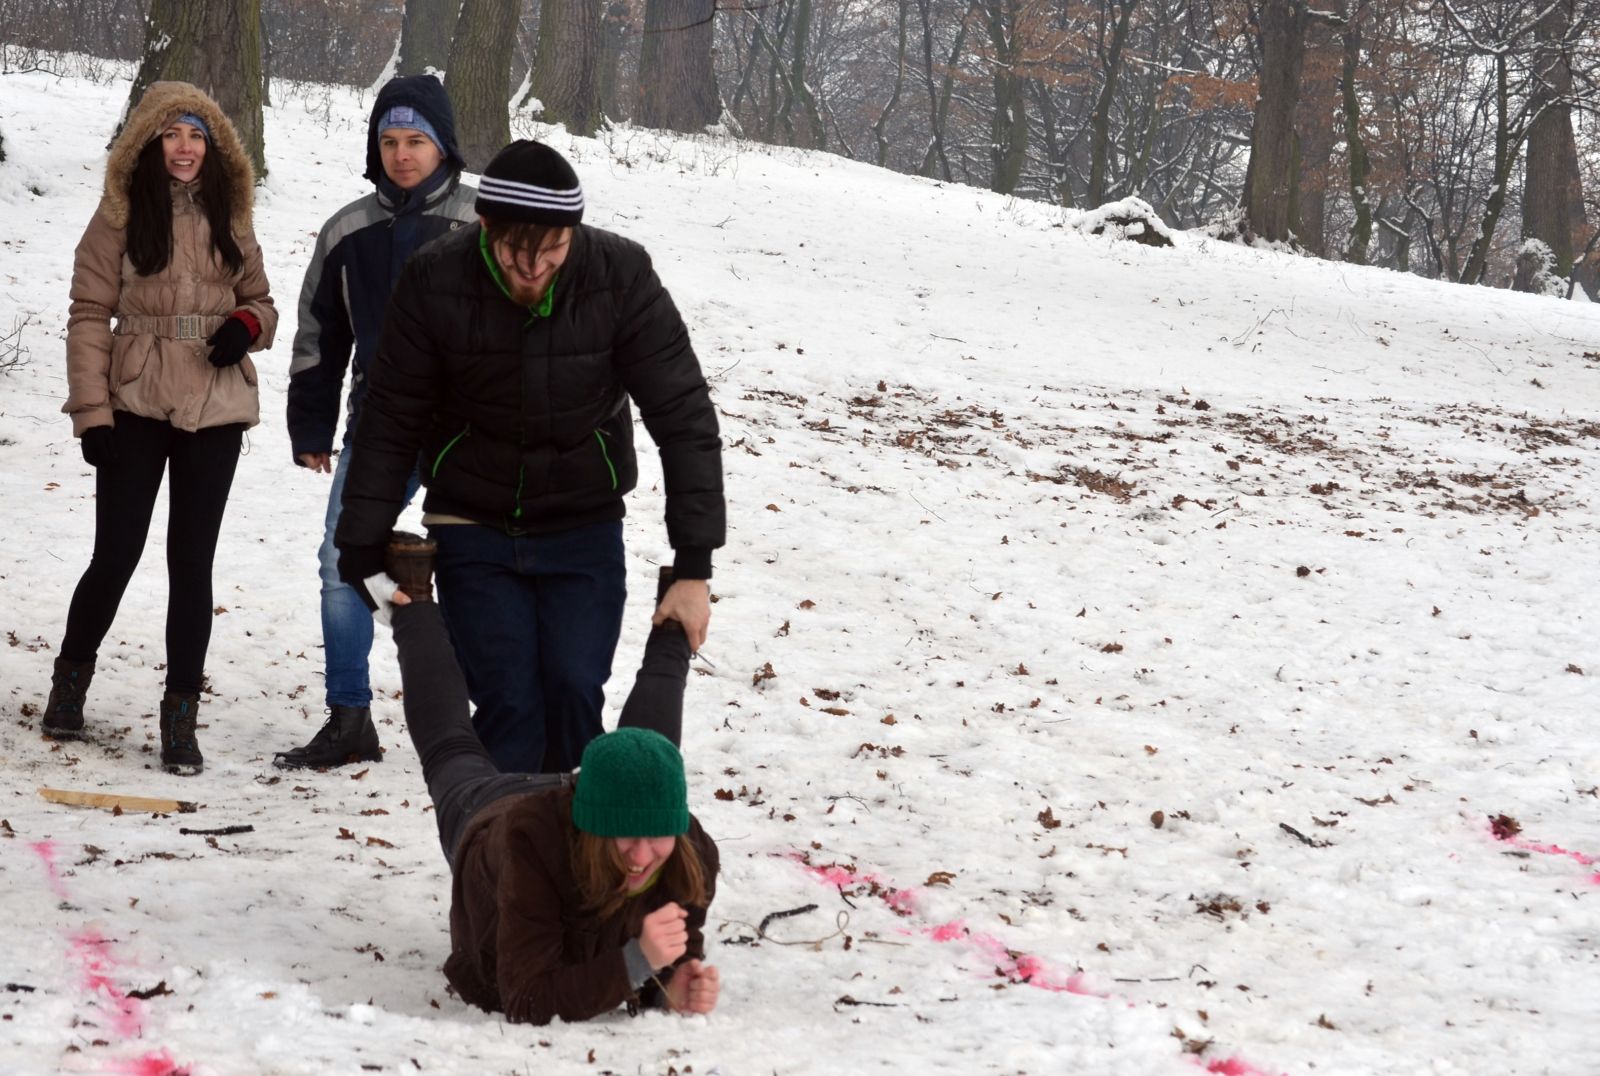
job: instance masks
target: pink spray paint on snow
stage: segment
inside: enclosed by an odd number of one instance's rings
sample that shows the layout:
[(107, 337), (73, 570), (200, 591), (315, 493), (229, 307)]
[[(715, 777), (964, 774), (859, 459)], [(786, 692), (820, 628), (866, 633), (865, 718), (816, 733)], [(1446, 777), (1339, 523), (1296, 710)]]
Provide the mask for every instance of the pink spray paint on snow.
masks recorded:
[[(113, 976), (123, 965), (112, 949), (112, 942), (90, 926), (68, 937), (67, 961), (80, 970), (79, 988), (86, 994), (113, 1036), (124, 1041), (142, 1037), (144, 1018), (142, 1002), (123, 991)], [(130, 1060), (111, 1060), (109, 1070), (123, 1076), (185, 1076), (188, 1070), (178, 1064), (166, 1050), (162, 1049)], [(57, 868), (57, 846), (55, 841), (44, 840), (31, 843), (30, 847), (38, 857), (52, 891), (63, 901), (69, 900), (69, 893)]]
[[(1051, 967), (1042, 958), (1029, 954), (1015, 953), (996, 936), (972, 932), (963, 920), (958, 919), (942, 924), (921, 927), (907, 933), (919, 933), (937, 943), (967, 942), (992, 961), (996, 974), (1012, 983), (1023, 984), (1047, 991), (1111, 1000), (1111, 995), (1092, 988), (1083, 972), (1064, 973)], [(813, 878), (838, 890), (863, 885), (897, 914), (906, 917), (919, 916), (917, 890), (897, 887), (879, 875), (846, 869), (835, 864), (821, 867), (810, 865), (803, 853), (795, 852), (787, 856), (801, 865)], [(1236, 1057), (1206, 1062), (1196, 1057), (1189, 1057), (1192, 1064), (1218, 1076), (1266, 1076), (1270, 1074)]]
[(34, 851), (39, 858), (49, 884), (55, 895), (62, 900), (68, 900), (67, 891), (56, 866), (56, 842), (49, 840), (42, 840), (31, 843), (29, 847)]
[[(1486, 824), (1492, 837), (1521, 851), (1569, 858), (1586, 867), (1600, 863), (1600, 857), (1594, 856), (1564, 848), (1556, 844), (1535, 842), (1521, 836), (1516, 832), (1502, 827), (1495, 819), (1491, 818)], [(1589, 879), (1591, 884), (1600, 885), (1600, 872), (1595, 872)]]
[[(1010, 981), (1053, 992), (1063, 992), (1103, 998), (1109, 996), (1089, 988), (1082, 973), (1065, 974), (1050, 968), (1042, 958), (1027, 954), (1015, 954), (996, 936), (974, 932), (960, 919), (943, 924), (922, 926), (907, 933), (917, 933), (939, 943), (966, 941), (992, 961), (997, 973)], [(797, 853), (790, 857), (801, 863), (814, 878), (837, 889), (865, 885), (897, 914), (908, 918), (920, 914), (917, 891), (895, 886), (877, 875), (850, 871), (837, 865), (818, 867), (805, 862)]]

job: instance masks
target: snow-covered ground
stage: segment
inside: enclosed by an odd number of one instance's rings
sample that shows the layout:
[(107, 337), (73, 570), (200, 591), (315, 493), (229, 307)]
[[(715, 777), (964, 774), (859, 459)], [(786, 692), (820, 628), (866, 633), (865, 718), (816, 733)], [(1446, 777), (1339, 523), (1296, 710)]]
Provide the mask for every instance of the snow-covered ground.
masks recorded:
[[(91, 698), (92, 743), (53, 745), (37, 729), (69, 594), (90, 553), (93, 480), (59, 411), (70, 253), (96, 201), (106, 141), (128, 89), (33, 75), (0, 78), (0, 333), (24, 318), (28, 365), (0, 376), (0, 842), (0, 1073), (786, 1073), (892, 1072), (1161, 1074), (1592, 1073), (1600, 1004), (1600, 641), (1600, 312), (1588, 307), (1179, 237), (1170, 251), (1084, 235), (1062, 211), (809, 154), (625, 130), (596, 141), (554, 136), (584, 178), (592, 222), (645, 242), (688, 319), (724, 421), (731, 534), (717, 561), (713, 631), (691, 689), (685, 741), (693, 808), (721, 845), (724, 871), (709, 927), (724, 1000), (710, 1018), (616, 1015), (575, 1026), (513, 1027), (445, 991), (447, 875), (401, 714), (392, 644), (381, 632), (374, 668), (385, 763), (318, 774), (276, 772), (272, 752), (305, 741), (323, 719), (315, 558), (328, 479), (292, 466), (282, 420), (294, 304), (317, 227), (359, 193), (367, 96), (278, 93), (256, 223), (283, 318), (223, 532), (199, 778), (170, 778), (154, 766), (165, 587), (162, 515), (101, 659)], [(632, 593), (612, 697), (624, 694), (645, 628), (653, 565), (667, 555), (652, 453), (628, 522)], [(201, 805), (187, 815), (120, 814), (45, 803), (39, 786), (179, 797)]]

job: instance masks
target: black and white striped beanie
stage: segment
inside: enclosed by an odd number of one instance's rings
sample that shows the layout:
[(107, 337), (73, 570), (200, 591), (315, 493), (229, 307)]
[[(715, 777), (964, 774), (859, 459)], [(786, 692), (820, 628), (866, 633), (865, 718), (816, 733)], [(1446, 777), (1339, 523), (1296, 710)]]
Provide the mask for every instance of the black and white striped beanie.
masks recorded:
[(567, 160), (555, 149), (534, 140), (517, 140), (505, 147), (489, 162), (480, 179), (474, 209), (481, 216), (494, 220), (517, 221), (559, 227), (578, 225), (583, 218), (584, 197), (577, 175)]

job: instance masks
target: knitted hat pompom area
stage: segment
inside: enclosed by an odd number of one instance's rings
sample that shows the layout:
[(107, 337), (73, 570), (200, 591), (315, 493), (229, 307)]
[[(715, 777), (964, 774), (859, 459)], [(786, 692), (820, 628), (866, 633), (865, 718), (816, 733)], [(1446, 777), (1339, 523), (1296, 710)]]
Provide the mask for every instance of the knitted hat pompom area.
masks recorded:
[(668, 739), (655, 731), (638, 728), (621, 728), (593, 739), (584, 751), (572, 803), (572, 822), (577, 829), (594, 836), (623, 838), (679, 836), (687, 831), (689, 822), (685, 773), (680, 752)]
[(581, 224), (585, 203), (582, 188), (575, 171), (563, 155), (548, 145), (532, 140), (517, 140), (504, 147), (486, 166), (479, 181), (474, 211), (488, 219), (538, 224), (553, 227), (568, 227)]

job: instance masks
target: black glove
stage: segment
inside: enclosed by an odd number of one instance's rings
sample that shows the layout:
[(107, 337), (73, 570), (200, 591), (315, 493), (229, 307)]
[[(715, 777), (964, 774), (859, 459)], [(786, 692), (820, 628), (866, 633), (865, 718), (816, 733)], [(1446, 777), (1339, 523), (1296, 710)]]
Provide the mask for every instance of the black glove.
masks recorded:
[(248, 325), (238, 316), (229, 316), (213, 334), (206, 339), (206, 343), (214, 345), (208, 357), (211, 364), (219, 369), (239, 364), (254, 340), (254, 335)]
[(368, 591), (365, 585), (367, 578), (385, 573), (384, 561), (385, 545), (339, 547), (337, 569), (340, 579), (353, 589), (370, 611), (377, 612), (378, 602)]
[(80, 445), (84, 461), (97, 468), (109, 462), (113, 452), (114, 427), (102, 425), (89, 428), (81, 435)]

